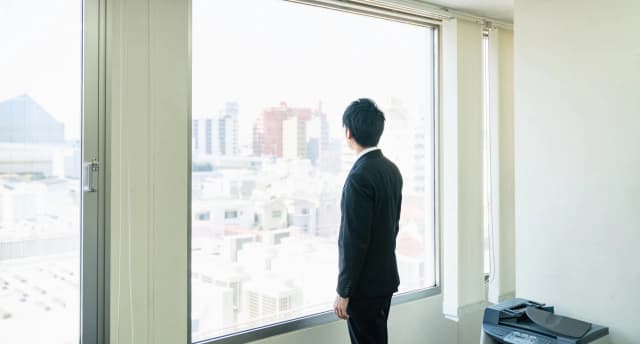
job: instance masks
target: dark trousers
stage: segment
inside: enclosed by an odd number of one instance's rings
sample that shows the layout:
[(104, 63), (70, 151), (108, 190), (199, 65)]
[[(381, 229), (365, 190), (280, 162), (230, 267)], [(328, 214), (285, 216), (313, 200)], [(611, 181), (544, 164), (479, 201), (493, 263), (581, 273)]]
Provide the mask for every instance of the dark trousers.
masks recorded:
[(349, 317), (347, 321), (350, 338), (352, 344), (388, 344), (387, 323), (391, 300), (391, 295), (382, 297), (351, 297), (347, 309)]

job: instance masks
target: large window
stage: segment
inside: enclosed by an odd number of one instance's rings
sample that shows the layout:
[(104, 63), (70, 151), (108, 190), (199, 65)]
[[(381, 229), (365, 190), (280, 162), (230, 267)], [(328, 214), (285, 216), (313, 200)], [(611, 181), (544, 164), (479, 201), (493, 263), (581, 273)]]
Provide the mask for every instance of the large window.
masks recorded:
[[(91, 131), (84, 141), (84, 127), (97, 128), (97, 107), (92, 96), (82, 96), (98, 89), (95, 82), (83, 89), (83, 71), (96, 67), (96, 51), (87, 52), (83, 37), (97, 46), (97, 1), (68, 0), (60, 1), (34, 0), (2, 0), (0, 4), (0, 286), (0, 343), (97, 343), (97, 290), (98, 286), (97, 197), (84, 197), (82, 186), (82, 153), (91, 154), (97, 159), (97, 134)], [(97, 71), (87, 79), (96, 80)], [(88, 17), (95, 26), (89, 28)]]
[(398, 164), (404, 178), (403, 205), (396, 253), (401, 277), (400, 292), (409, 292), (435, 286), (434, 150), (434, 28), (277, 0), (193, 0), (192, 206), (191, 299), (192, 340), (199, 341), (328, 311), (335, 297), (338, 268), (337, 238), (340, 219), (339, 199), (345, 178), (355, 159), (347, 147), (341, 122), (342, 113), (350, 102), (361, 97), (373, 98), (385, 113), (387, 122), (380, 146), (384, 154)]

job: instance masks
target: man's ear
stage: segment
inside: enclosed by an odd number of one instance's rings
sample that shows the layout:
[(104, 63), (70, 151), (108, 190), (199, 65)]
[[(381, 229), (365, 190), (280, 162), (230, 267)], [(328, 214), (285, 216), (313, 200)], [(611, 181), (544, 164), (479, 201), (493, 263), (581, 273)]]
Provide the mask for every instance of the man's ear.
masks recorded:
[(347, 139), (351, 139), (352, 137), (352, 135), (349, 129), (350, 128), (345, 128), (346, 130), (346, 135)]

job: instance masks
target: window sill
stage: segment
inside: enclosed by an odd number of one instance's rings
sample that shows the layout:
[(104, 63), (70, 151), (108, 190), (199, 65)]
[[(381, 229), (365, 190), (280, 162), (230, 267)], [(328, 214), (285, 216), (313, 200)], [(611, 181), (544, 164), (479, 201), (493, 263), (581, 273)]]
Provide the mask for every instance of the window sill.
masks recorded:
[[(331, 323), (339, 320), (331, 310), (326, 312), (318, 313), (311, 315), (252, 329), (206, 340), (195, 342), (195, 344), (233, 344), (246, 343), (263, 339), (320, 325)], [(441, 290), (439, 286), (436, 286), (418, 290), (400, 293), (393, 296), (392, 305), (396, 305), (410, 302), (434, 296), (440, 294)]]

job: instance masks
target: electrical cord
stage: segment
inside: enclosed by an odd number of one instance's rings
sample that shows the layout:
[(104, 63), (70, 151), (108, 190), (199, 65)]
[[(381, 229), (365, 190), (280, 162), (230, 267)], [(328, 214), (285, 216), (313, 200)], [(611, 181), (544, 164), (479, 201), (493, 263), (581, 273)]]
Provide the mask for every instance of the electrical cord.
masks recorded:
[(487, 35), (483, 43), (484, 47), (484, 68), (485, 103), (484, 128), (486, 173), (485, 181), (486, 189), (486, 194), (487, 222), (486, 222), (488, 234), (489, 256), (489, 278), (487, 282), (489, 285), (495, 280), (496, 270), (495, 248), (494, 217), (494, 206), (493, 202), (494, 196), (493, 189), (493, 171), (492, 142), (491, 117), (491, 89), (489, 86), (489, 40)]

